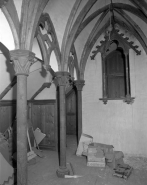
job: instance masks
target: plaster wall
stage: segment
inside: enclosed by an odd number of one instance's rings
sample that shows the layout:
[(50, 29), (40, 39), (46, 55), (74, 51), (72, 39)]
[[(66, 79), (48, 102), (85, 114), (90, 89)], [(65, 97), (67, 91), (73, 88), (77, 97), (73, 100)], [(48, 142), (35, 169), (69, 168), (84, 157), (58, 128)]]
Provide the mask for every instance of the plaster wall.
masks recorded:
[[(1, 60), (0, 69), (0, 95), (4, 90), (11, 82), (15, 74), (15, 72), (13, 66), (10, 62), (9, 55), (8, 51), (3, 47), (5, 46), (8, 50), (12, 50), (15, 49), (13, 38), (11, 31), (6, 19), (3, 14), (4, 13), (0, 12), (0, 17), (2, 21), (4, 24), (3, 25), (4, 29), (0, 29), (0, 34), (2, 38), (0, 41), (3, 44), (0, 44), (0, 62)], [(40, 87), (46, 82), (51, 82), (52, 78), (49, 72), (47, 73), (42, 66), (40, 62), (35, 62), (30, 68), (30, 73), (27, 79), (27, 99), (29, 100)], [(35, 98), (42, 99), (55, 99), (56, 91), (54, 86), (53, 84), (50, 88), (46, 89), (45, 89)], [(16, 85), (1, 99), (4, 100), (9, 100), (16, 99), (17, 89), (17, 85)], [(33, 45), (32, 52), (34, 52), (36, 57), (42, 59), (41, 53), (37, 42), (35, 38), (34, 40), (34, 44)], [(58, 70), (57, 62), (54, 53), (51, 56), (50, 63), (51, 67), (56, 71)]]
[(62, 41), (66, 25), (69, 16), (72, 8), (75, 2), (75, 0), (50, 0), (47, 5), (44, 11), (44, 12), (49, 14), (55, 28), (59, 44), (60, 48), (62, 44)]
[(115, 150), (120, 150), (128, 154), (147, 157), (147, 149), (146, 145), (147, 137), (147, 126), (146, 122), (147, 118), (147, 81), (146, 83), (147, 75), (147, 59), (146, 55), (143, 50), (141, 56), (137, 56), (131, 49), (129, 53), (130, 59), (130, 65), (131, 87), (132, 97), (135, 97), (135, 100), (133, 104), (127, 104), (120, 100), (110, 100), (106, 105), (98, 98), (102, 98), (102, 82), (101, 61), (101, 57), (100, 52), (96, 57), (94, 61), (89, 59), (86, 66), (85, 75), (85, 85), (83, 89), (83, 95), (82, 99), (83, 103), (82, 115), (83, 125), (83, 133), (93, 136), (95, 142), (98, 142), (108, 144), (112, 144)]
[[(9, 50), (13, 50), (15, 48), (14, 43), (14, 42), (11, 30), (7, 21), (0, 8), (0, 18), (1, 22), (0, 27), (0, 94), (1, 94), (3, 90), (7, 87), (14, 76), (15, 73), (13, 67), (11, 63), (10, 65), (9, 55), (8, 51), (5, 48), (5, 47), (9, 49)], [(12, 99), (12, 97), (15, 98), (15, 94), (13, 93), (15, 91), (16, 93), (16, 87), (12, 92), (7, 94), (3, 99)]]

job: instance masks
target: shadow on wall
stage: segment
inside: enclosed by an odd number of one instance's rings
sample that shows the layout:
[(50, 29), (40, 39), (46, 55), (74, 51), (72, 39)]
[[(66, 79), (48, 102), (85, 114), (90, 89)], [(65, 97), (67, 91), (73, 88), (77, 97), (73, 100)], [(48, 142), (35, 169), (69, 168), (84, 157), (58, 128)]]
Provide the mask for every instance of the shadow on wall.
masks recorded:
[(42, 70), (40, 72), (41, 75), (44, 79), (47, 75), (47, 73), (44, 67), (43, 66), (42, 64)]
[[(9, 74), (10, 78), (10, 82), (11, 82), (15, 75), (15, 72), (13, 66), (10, 62), (10, 56), (8, 48), (2, 43), (0, 41), (0, 50), (3, 54), (5, 56), (6, 60), (5, 59), (7, 69), (6, 70)], [(16, 88), (13, 88), (12, 97), (12, 99), (15, 99), (16, 97)], [(9, 85), (8, 83), (7, 85)]]

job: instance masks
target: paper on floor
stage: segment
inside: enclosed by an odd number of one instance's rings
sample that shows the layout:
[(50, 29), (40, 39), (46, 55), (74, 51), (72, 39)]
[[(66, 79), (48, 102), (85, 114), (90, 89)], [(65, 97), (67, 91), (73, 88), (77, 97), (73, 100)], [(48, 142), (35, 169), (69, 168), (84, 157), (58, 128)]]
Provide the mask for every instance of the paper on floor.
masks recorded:
[[(5, 182), (9, 185), (10, 185), (14, 184), (13, 180), (12, 180), (14, 172), (14, 170), (12, 166), (7, 162), (1, 153), (0, 154), (0, 185), (6, 184), (5, 183)], [(7, 181), (9, 182), (6, 182)]]
[[(47, 134), (42, 133), (40, 129), (38, 128), (36, 128), (36, 130), (34, 132), (35, 139), (38, 145), (42, 140), (43, 140), (46, 135)], [(35, 144), (34, 142), (34, 147), (36, 147)]]
[(83, 155), (87, 155), (88, 145), (93, 142), (93, 137), (89, 135), (83, 133), (81, 136), (77, 150), (76, 155), (79, 156)]

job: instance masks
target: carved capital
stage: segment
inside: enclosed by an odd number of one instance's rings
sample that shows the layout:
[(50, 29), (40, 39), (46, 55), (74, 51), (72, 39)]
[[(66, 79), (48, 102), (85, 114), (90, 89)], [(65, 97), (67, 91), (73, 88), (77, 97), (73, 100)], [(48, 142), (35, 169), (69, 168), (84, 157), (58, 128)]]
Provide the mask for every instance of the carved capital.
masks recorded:
[(69, 86), (70, 76), (71, 75), (67, 72), (61, 71), (60, 72), (56, 72), (56, 77), (55, 82), (56, 80), (56, 85), (61, 86), (67, 86), (65, 87)]
[(18, 49), (19, 50), (14, 50), (10, 51), (10, 58), (14, 66), (14, 69), (16, 73), (16, 75), (24, 75), (28, 76), (29, 75), (29, 71), (30, 67), (34, 62), (34, 60), (35, 54), (32, 52), (28, 50), (24, 50)]
[(76, 87), (78, 91), (82, 91), (83, 87), (85, 84), (85, 80), (76, 80), (75, 79), (74, 84)]
[(1, 8), (7, 4), (8, 0), (0, 0), (0, 8)]

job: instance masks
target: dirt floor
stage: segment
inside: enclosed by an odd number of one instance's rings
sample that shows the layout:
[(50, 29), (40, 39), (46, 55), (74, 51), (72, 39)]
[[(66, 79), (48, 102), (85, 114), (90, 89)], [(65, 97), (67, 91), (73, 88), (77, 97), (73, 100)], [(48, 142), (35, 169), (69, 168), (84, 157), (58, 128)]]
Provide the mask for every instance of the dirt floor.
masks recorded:
[(33, 160), (29, 162), (28, 169), (28, 185), (147, 185), (147, 159), (137, 157), (127, 156), (124, 159), (125, 163), (128, 164), (133, 167), (133, 170), (130, 176), (127, 180), (113, 176), (113, 171), (107, 165), (105, 168), (93, 167), (88, 167), (86, 164), (86, 157), (83, 156), (81, 157), (75, 155), (76, 150), (77, 146), (76, 142), (75, 137), (71, 136), (68, 136), (67, 139), (67, 166), (71, 172), (72, 175), (72, 172), (71, 167), (69, 163), (71, 163), (73, 167), (75, 175), (79, 175), (83, 177), (72, 179), (58, 178), (56, 174), (57, 169), (59, 168), (58, 153), (55, 151), (43, 150), (42, 155), (43, 153), (44, 158), (38, 157), (34, 158)]

